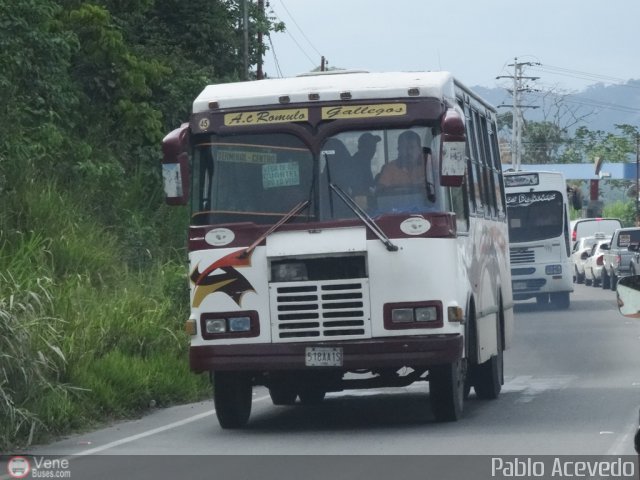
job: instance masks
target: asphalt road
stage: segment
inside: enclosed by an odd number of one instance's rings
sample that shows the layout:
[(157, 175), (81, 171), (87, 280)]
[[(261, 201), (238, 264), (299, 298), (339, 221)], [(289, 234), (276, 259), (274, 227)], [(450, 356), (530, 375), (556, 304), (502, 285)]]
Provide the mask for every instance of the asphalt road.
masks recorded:
[[(255, 388), (250, 424), (244, 430), (224, 431), (218, 426), (212, 401), (157, 410), (137, 420), (119, 423), (100, 430), (70, 437), (51, 444), (31, 448), (28, 453), (35, 455), (79, 455), (86, 458), (102, 455), (250, 455), (242, 463), (247, 469), (252, 459), (262, 455), (516, 455), (633, 455), (632, 440), (640, 405), (640, 321), (620, 317), (615, 304), (615, 292), (576, 284), (570, 309), (565, 311), (538, 308), (534, 303), (517, 303), (514, 344), (505, 354), (505, 384), (499, 399), (491, 401), (477, 400), (473, 393), (466, 403), (463, 420), (455, 423), (436, 423), (429, 408), (427, 383), (419, 383), (406, 388), (369, 391), (351, 391), (329, 394), (321, 406), (273, 406), (264, 388)], [(119, 457), (117, 465), (127, 465), (126, 457)], [(157, 471), (155, 478), (170, 478)]]

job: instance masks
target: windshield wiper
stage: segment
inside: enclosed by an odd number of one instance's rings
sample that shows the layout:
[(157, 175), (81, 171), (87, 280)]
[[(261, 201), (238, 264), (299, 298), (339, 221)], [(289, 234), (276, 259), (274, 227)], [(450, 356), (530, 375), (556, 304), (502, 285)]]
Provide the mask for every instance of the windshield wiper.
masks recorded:
[(346, 193), (338, 186), (333, 183), (329, 183), (330, 187), (338, 196), (360, 219), (366, 226), (370, 228), (373, 232), (382, 242), (386, 247), (388, 251), (398, 251), (398, 246), (392, 243), (388, 236), (384, 233), (369, 214), (365, 211)]
[(273, 225), (240, 254), (238, 258), (245, 258), (250, 255), (253, 250), (272, 233), (292, 218), (298, 213), (305, 208), (310, 204), (309, 200), (304, 200), (306, 201), (302, 201), (296, 205), (288, 212), (276, 223)]

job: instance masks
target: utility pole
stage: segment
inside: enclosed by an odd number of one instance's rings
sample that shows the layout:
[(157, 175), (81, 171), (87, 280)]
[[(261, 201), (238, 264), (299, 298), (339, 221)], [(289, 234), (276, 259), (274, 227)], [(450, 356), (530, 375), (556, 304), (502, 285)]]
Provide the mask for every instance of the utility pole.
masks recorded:
[(324, 56), (321, 56), (321, 58), (320, 71), (323, 72), (326, 70), (326, 60)]
[(520, 171), (522, 154), (522, 129), (524, 125), (524, 118), (522, 112), (522, 108), (538, 108), (537, 106), (521, 104), (522, 96), (520, 95), (524, 92), (534, 91), (523, 83), (527, 80), (536, 80), (540, 77), (535, 77), (523, 76), (522, 69), (526, 66), (540, 65), (536, 62), (518, 62), (516, 57), (513, 64), (507, 65), (515, 67), (513, 76), (498, 76), (497, 79), (504, 78), (509, 78), (513, 80), (512, 92), (512, 105), (500, 105), (503, 107), (512, 107), (512, 140), (511, 144), (512, 158), (512, 163), (514, 171)]
[(243, 31), (244, 49), (244, 53), (243, 57), (244, 61), (244, 74), (245, 80), (249, 80), (249, 43), (248, 6), (247, 4), (249, 0), (243, 0)]
[[(263, 34), (261, 29), (259, 29), (257, 34), (258, 50), (259, 54), (258, 56), (258, 60), (256, 77), (259, 81), (264, 78), (263, 69), (263, 60), (262, 56), (263, 46)], [(258, 11), (262, 18), (264, 18), (264, 0), (258, 0), (257, 4), (258, 6)]]
[(635, 225), (636, 227), (640, 226), (640, 133), (636, 132), (636, 193), (635, 197), (636, 203), (635, 207), (636, 217)]

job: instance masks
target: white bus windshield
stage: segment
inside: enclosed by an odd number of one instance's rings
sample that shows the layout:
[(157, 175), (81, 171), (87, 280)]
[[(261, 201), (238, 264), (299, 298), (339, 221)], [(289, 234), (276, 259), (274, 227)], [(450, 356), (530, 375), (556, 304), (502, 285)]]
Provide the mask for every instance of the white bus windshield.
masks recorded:
[(316, 156), (300, 137), (287, 133), (273, 133), (225, 136), (213, 135), (196, 144), (192, 173), (192, 224), (197, 225), (228, 223), (240, 223), (273, 224), (294, 206), (303, 201), (309, 201), (309, 207), (292, 218), (291, 222), (326, 221), (357, 218), (355, 211), (336, 195), (330, 184), (338, 187), (370, 216), (393, 213), (446, 211), (444, 190), (438, 187), (438, 159), (432, 151), (438, 152), (436, 130), (426, 127), (413, 128), (344, 131), (329, 137), (321, 143)]
[(561, 193), (557, 191), (539, 191), (535, 192), (529, 192), (506, 194), (510, 242), (515, 243), (556, 238), (563, 234), (563, 198)]
[(342, 218), (354, 216), (340, 201), (328, 196), (333, 195), (325, 186), (330, 182), (340, 187), (362, 208), (373, 216), (386, 213), (405, 212), (420, 212), (442, 210), (443, 195), (437, 193), (437, 159), (432, 152), (437, 150), (434, 145), (437, 140), (432, 129), (425, 127), (415, 127), (408, 129), (390, 129), (342, 132), (327, 139), (321, 148), (320, 157), (320, 186), (321, 208), (325, 217)]
[(259, 224), (272, 224), (299, 202), (309, 199), (312, 193), (313, 165), (313, 154), (298, 137), (288, 134), (262, 134), (258, 135), (240, 135), (224, 137), (212, 137), (196, 145), (194, 158), (192, 204), (194, 224), (251, 222)]

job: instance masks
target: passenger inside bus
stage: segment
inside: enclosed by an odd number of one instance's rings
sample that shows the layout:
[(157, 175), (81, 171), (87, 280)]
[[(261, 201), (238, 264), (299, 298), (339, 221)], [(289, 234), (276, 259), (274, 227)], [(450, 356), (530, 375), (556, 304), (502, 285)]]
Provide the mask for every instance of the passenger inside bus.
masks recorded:
[(358, 139), (358, 149), (353, 155), (349, 163), (349, 169), (350, 195), (354, 197), (361, 196), (366, 196), (370, 194), (371, 190), (374, 186), (374, 180), (371, 167), (371, 162), (376, 152), (377, 146), (381, 140), (380, 136), (365, 132)]
[(350, 177), (349, 172), (349, 163), (351, 160), (351, 155), (343, 142), (336, 138), (329, 138), (322, 148), (321, 153), (321, 159), (326, 163), (320, 179), (320, 183), (322, 191), (328, 194), (327, 198), (329, 202), (328, 207), (334, 217), (339, 218), (349, 218), (354, 216), (353, 211), (341, 200), (334, 194), (329, 187), (330, 183), (336, 185), (348, 194), (351, 195), (350, 189), (348, 183)]

